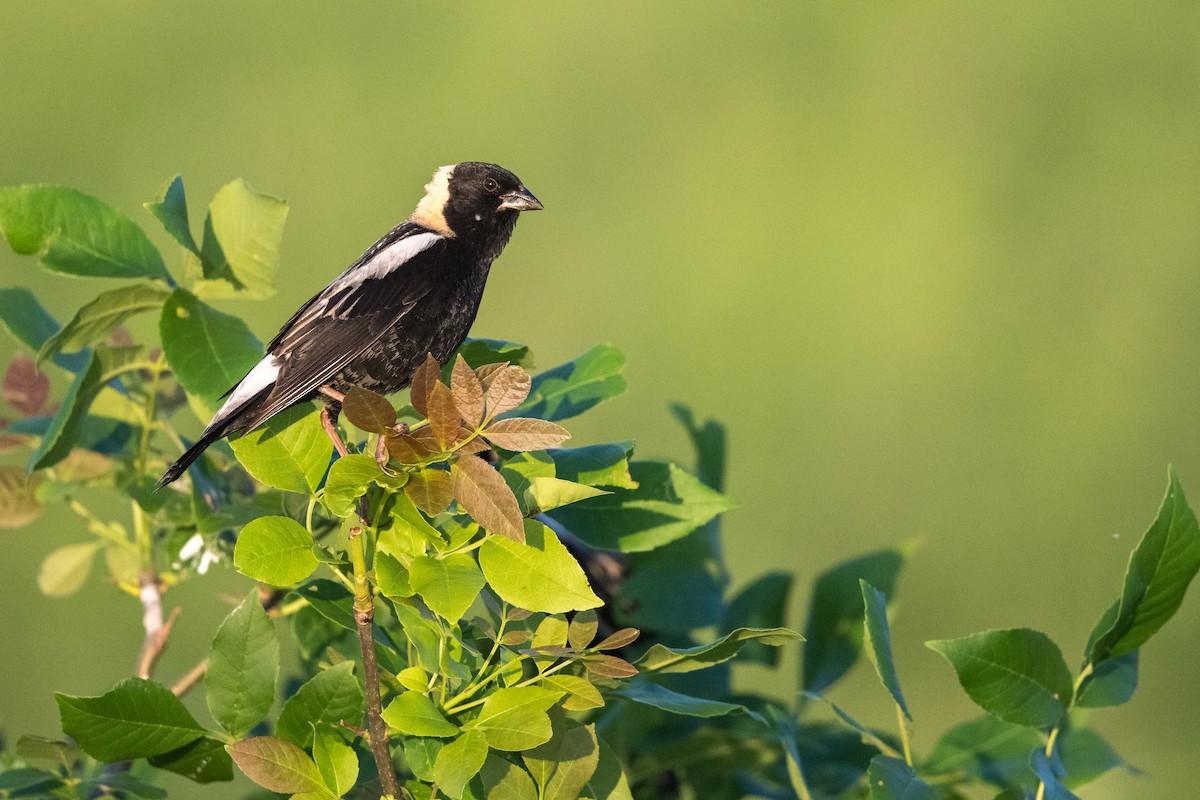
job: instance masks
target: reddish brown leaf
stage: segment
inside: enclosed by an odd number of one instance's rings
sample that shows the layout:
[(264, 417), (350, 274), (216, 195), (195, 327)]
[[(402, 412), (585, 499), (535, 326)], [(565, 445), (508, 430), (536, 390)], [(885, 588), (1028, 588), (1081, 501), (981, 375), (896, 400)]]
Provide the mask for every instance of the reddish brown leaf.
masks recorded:
[(41, 512), (42, 507), (36, 498), (36, 489), (41, 480), (39, 474), (27, 475), (21, 467), (9, 466), (0, 466), (0, 528), (17, 528), (28, 524), (37, 518)]
[(520, 367), (509, 364), (490, 377), (485, 398), (488, 418), (493, 418), (498, 415), (519, 406), (529, 394), (531, 387), (531, 377)]
[(342, 404), (342, 409), (347, 419), (361, 430), (372, 433), (383, 434), (395, 424), (397, 419), (395, 410), (389, 401), (383, 395), (353, 385), (346, 394)]
[(520, 629), (507, 631), (499, 642), (504, 645), (514, 646), (523, 644), (530, 640), (532, 636), (532, 632)]
[(423, 445), (411, 435), (390, 433), (386, 435), (386, 446), (390, 455), (401, 464), (419, 464), (430, 454)]
[(637, 629), (628, 627), (618, 630), (595, 645), (594, 649), (599, 650), (613, 650), (622, 648), (627, 646), (633, 642), (639, 637), (640, 633)]
[[(491, 447), (482, 439), (477, 437), (464, 444), (459, 447), (458, 452), (462, 454), (476, 454), (488, 451)], [(473, 432), (462, 429), (460, 432), (460, 441), (468, 436)]]
[(439, 383), (441, 368), (431, 354), (427, 354), (426, 360), (414, 373), (410, 387), (410, 401), (413, 407), (423, 416), (427, 416), (428, 400), (434, 384)]
[(439, 450), (445, 450), (456, 441), (461, 425), (460, 416), (450, 389), (440, 382), (435, 382), (428, 398), (426, 415), (429, 422), (429, 427)]
[(623, 659), (609, 655), (596, 655), (587, 658), (584, 663), (587, 670), (592, 675), (608, 678), (629, 678), (637, 675), (638, 671), (636, 667)]
[(6, 434), (0, 436), (0, 454), (8, 453), (12, 451), (30, 447), (33, 440), (32, 438), (18, 435)]
[(413, 504), (428, 516), (432, 517), (443, 512), (454, 498), (454, 483), (449, 472), (436, 469), (424, 469), (411, 474), (403, 489)]
[(554, 423), (534, 418), (508, 418), (490, 423), (482, 435), (493, 444), (506, 450), (523, 451), (540, 450), (557, 446), (570, 437), (570, 433), (564, 428)]
[(469, 367), (460, 354), (454, 363), (451, 379), (451, 390), (455, 404), (463, 420), (471, 427), (477, 427), (482, 421), (484, 410), (484, 392), (482, 384), (474, 371)]
[(500, 362), (482, 365), (474, 371), (481, 384), (482, 388), (486, 391), (495, 375), (505, 368), (509, 366), (509, 362)]
[(43, 409), (49, 394), (49, 379), (38, 370), (33, 360), (21, 354), (16, 354), (11, 362), (4, 376), (2, 390), (4, 399), (15, 409), (27, 416), (34, 416)]
[(482, 527), (492, 532), (523, 543), (525, 539), (522, 516), (515, 497), (511, 490), (496, 470), (476, 456), (462, 456), (455, 462), (452, 472), (454, 479), (454, 495), (467, 513)]

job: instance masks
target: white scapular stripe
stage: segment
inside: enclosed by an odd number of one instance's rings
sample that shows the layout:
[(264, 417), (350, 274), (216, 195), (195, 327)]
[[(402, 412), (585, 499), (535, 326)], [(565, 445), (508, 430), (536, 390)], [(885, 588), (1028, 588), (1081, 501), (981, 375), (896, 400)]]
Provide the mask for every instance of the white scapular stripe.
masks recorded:
[(360, 284), (366, 280), (382, 278), (401, 267), (419, 253), (430, 248), (445, 237), (435, 233), (420, 233), (402, 239), (382, 250), (367, 262), (345, 272), (334, 281), (329, 288), (335, 290)]
[(210, 425), (221, 420), (234, 413), (243, 405), (260, 392), (273, 384), (278, 376), (280, 369), (279, 363), (275, 356), (267, 354), (246, 376), (235, 388), (227, 400), (216, 413)]

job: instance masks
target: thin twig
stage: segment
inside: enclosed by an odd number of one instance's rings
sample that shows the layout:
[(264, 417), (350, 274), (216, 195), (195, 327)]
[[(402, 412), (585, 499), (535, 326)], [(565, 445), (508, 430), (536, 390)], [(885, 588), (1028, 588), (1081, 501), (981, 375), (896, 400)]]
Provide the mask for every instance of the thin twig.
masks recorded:
[(162, 604), (162, 597), (157, 577), (153, 572), (143, 571), (139, 577), (140, 588), (139, 595), (143, 608), (143, 627), (145, 635), (142, 648), (136, 663), (135, 676), (148, 680), (151, 676), (155, 665), (165, 649), (172, 629), (181, 611), (177, 606), (164, 622)]
[(176, 697), (181, 697), (201, 682), (205, 676), (208, 663), (207, 658), (200, 660), (200, 661), (171, 687), (172, 692)]

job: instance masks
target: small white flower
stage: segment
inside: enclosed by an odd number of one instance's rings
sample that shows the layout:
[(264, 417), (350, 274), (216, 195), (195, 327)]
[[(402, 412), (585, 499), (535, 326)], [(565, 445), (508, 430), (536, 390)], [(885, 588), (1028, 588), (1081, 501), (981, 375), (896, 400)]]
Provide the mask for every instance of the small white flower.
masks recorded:
[(179, 558), (184, 561), (188, 560), (200, 553), (204, 546), (204, 541), (201, 533), (196, 533), (186, 541), (179, 553)]

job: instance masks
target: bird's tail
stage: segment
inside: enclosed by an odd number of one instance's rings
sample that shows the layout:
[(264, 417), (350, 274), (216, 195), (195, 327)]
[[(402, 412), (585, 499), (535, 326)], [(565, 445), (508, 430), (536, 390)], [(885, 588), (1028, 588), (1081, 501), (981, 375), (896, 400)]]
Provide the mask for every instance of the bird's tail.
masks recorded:
[(211, 445), (230, 432), (228, 425), (222, 424), (206, 429), (197, 441), (182, 454), (164, 473), (157, 483), (156, 488), (161, 488), (178, 479), (197, 458)]

